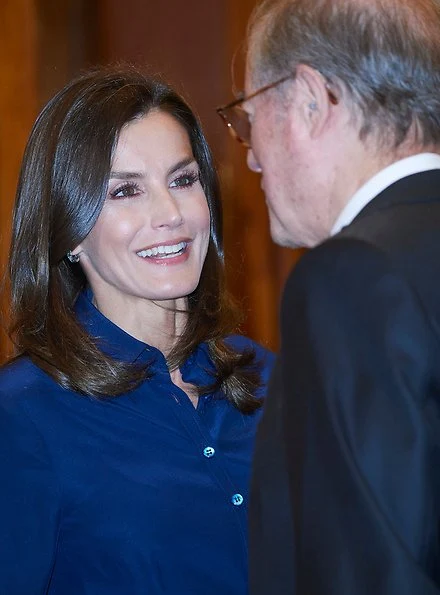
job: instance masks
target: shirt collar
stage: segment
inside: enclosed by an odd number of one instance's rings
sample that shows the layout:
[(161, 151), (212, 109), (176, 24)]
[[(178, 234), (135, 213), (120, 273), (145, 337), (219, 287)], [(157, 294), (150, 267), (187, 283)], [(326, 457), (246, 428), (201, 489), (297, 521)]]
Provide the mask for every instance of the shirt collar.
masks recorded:
[(161, 352), (157, 349), (135, 338), (127, 333), (102, 314), (92, 303), (93, 295), (91, 288), (87, 287), (79, 296), (75, 304), (75, 311), (78, 319), (88, 333), (98, 341), (99, 348), (105, 353), (121, 361), (144, 363), (156, 359)]
[[(154, 371), (168, 371), (165, 357), (160, 350), (133, 337), (104, 316), (92, 303), (93, 295), (91, 288), (87, 287), (78, 297), (75, 306), (75, 312), (79, 321), (91, 336), (97, 339), (99, 348), (105, 353), (121, 361), (152, 365)], [(200, 344), (184, 363), (181, 367), (182, 378), (186, 382), (202, 385), (208, 385), (214, 382), (215, 368), (209, 353), (208, 344), (205, 342)]]
[(343, 209), (337, 218), (331, 231), (332, 236), (340, 232), (345, 226), (349, 225), (368, 203), (375, 198), (378, 194), (397, 181), (407, 176), (421, 172), (436, 169), (440, 169), (440, 155), (433, 153), (420, 153), (395, 162), (377, 173), (360, 188), (352, 197)]

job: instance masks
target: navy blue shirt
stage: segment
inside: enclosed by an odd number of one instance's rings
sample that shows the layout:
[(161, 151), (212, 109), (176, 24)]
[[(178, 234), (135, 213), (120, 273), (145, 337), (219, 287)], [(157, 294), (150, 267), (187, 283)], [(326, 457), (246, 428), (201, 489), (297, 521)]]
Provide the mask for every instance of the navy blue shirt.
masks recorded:
[[(220, 392), (201, 397), (195, 409), (186, 394), (172, 383), (163, 354), (156, 349), (132, 338), (97, 311), (84, 293), (77, 302), (78, 315), (91, 334), (101, 338), (106, 351), (130, 361), (150, 362), (155, 375), (135, 390), (119, 397), (99, 401), (63, 389), (25, 357), (0, 370), (0, 595), (148, 595), (158, 594), (209, 595), (245, 595), (247, 591), (247, 508), (250, 465), (259, 413), (242, 415)], [(203, 343), (181, 368), (183, 381), (197, 385), (210, 382), (213, 365)], [(235, 335), (227, 340), (237, 350), (253, 347), (262, 366), (263, 382), (267, 381), (273, 355), (249, 340)]]

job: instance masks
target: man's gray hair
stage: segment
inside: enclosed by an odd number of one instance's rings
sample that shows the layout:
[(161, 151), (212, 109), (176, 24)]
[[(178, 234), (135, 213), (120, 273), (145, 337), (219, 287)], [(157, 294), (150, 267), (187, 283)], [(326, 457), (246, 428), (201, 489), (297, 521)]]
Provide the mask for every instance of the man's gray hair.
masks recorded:
[(387, 143), (397, 147), (405, 140), (412, 126), (418, 142), (426, 146), (440, 144), (440, 0), (264, 0), (254, 11), (248, 27), (248, 49), (254, 84), (265, 84), (296, 70), (297, 64), (306, 64), (320, 72), (334, 89), (338, 89), (361, 117), (361, 139), (372, 133), (377, 134)]

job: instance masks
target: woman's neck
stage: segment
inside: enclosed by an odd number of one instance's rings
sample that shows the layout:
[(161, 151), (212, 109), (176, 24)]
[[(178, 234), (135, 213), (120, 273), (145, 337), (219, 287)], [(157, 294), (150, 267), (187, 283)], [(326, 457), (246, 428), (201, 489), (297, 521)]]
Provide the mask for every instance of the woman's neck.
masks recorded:
[(187, 317), (187, 298), (157, 302), (131, 296), (126, 296), (117, 303), (113, 300), (109, 302), (104, 296), (94, 294), (93, 301), (94, 306), (107, 318), (130, 335), (139, 340), (158, 349), (166, 356), (168, 355), (183, 332)]

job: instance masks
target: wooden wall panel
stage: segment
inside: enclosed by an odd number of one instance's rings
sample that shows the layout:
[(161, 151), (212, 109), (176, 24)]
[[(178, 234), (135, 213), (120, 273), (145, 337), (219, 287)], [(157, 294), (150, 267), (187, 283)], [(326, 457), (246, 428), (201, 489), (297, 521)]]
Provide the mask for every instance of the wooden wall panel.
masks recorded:
[[(11, 213), (22, 153), (34, 120), (43, 103), (71, 77), (90, 62), (96, 29), (91, 8), (95, 4), (82, 0), (1, 0), (0, 5), (0, 17), (2, 24), (2, 50), (0, 54), (0, 72), (2, 83), (0, 87), (0, 264), (3, 275), (6, 262), (9, 242)], [(11, 351), (4, 329), (8, 324), (5, 292), (2, 292), (1, 302), (2, 310), (0, 329), (0, 362)]]
[(96, 21), (99, 27), (97, 56), (100, 62), (128, 61), (142, 66), (147, 64), (153, 70), (164, 74), (189, 100), (200, 116), (217, 161), (222, 181), (225, 211), (225, 244), (229, 282), (234, 294), (242, 304), (246, 314), (243, 331), (274, 349), (278, 346), (278, 311), (281, 289), (288, 271), (297, 258), (297, 253), (276, 247), (270, 239), (267, 213), (258, 175), (248, 171), (245, 150), (232, 140), (215, 112), (215, 106), (232, 99), (231, 63), (237, 54), (235, 75), (239, 86), (243, 80), (243, 64), (240, 51), (248, 17), (257, 0), (187, 0), (183, 6), (179, 0), (169, 0), (165, 3), (136, 0), (124, 0), (124, 11), (120, 10), (120, 0), (99, 0)]
[[(35, 4), (33, 0), (3, 0), (0, 4), (0, 20), (2, 24), (2, 48), (0, 54), (0, 74), (2, 82), (0, 88), (0, 264), (3, 275), (7, 257), (10, 233), (11, 210), (15, 194), (16, 183), (22, 154), (35, 114), (37, 98), (37, 78), (36, 74), (37, 52), (37, 41)], [(2, 314), (2, 330), (0, 340), (0, 356), (3, 357), (9, 350), (9, 344), (3, 329), (8, 324), (7, 315)], [(4, 294), (2, 292), (2, 309), (4, 313), (6, 305)]]
[(96, 44), (96, 2), (87, 0), (35, 0), (37, 7), (38, 41), (38, 79), (39, 105), (43, 104), (68, 81), (80, 71), (90, 65), (94, 64), (96, 57), (94, 53)]
[(99, 31), (97, 38), (98, 47), (96, 51), (99, 63), (127, 62), (135, 64), (162, 75), (183, 94), (195, 109), (203, 123), (208, 139), (216, 154), (222, 150), (224, 137), (218, 118), (213, 108), (222, 97), (226, 72), (224, 53), (224, 36), (227, 25), (226, 4), (224, 0), (187, 0), (183, 3), (179, 0), (170, 0), (166, 2), (137, 0), (124, 0), (124, 11), (120, 11), (120, 0), (98, 0), (99, 9), (97, 20)]

